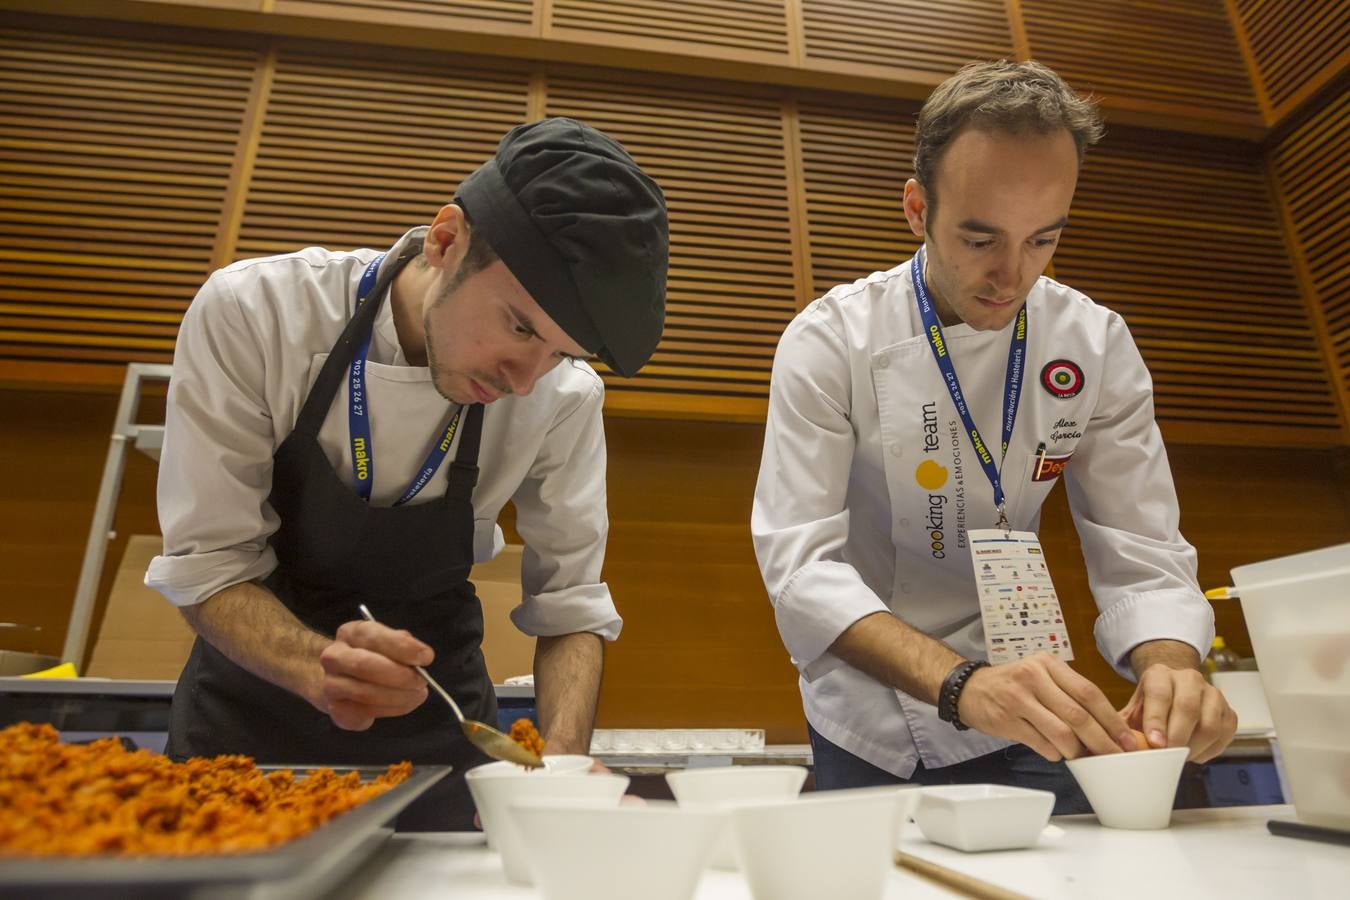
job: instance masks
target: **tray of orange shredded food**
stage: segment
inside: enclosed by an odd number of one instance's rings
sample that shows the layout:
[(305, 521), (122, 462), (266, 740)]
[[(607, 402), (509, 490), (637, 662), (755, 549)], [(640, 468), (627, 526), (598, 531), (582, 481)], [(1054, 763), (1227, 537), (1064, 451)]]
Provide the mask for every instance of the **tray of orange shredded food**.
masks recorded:
[(29, 898), (95, 896), (174, 897), (211, 896), (315, 897), (332, 888), (389, 838), (396, 814), (449, 772), (449, 767), (413, 767), (405, 761), (379, 771), (359, 767), (341, 774), (326, 768), (299, 775), (288, 769), (265, 771), (243, 756), (198, 757), (179, 764), (148, 750), (129, 751), (114, 737), (83, 745), (62, 744), (52, 726), (21, 723), (0, 731), (0, 895)]

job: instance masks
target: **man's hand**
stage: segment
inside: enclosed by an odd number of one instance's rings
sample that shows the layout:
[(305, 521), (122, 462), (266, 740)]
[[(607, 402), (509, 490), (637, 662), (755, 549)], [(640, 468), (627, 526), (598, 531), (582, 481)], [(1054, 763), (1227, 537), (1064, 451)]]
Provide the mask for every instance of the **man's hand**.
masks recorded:
[(1232, 740), (1237, 728), (1237, 716), (1219, 690), (1207, 682), (1191, 661), (1198, 662), (1198, 655), (1187, 645), (1183, 645), (1189, 656), (1180, 651), (1167, 658), (1171, 648), (1150, 646), (1150, 644), (1170, 645), (1178, 642), (1150, 642), (1134, 649), (1130, 658), (1139, 675), (1138, 687), (1121, 714), (1131, 726), (1145, 733), (1151, 748), (1187, 746), (1189, 750), (1188, 759), (1197, 762), (1205, 762), (1219, 755)]
[(351, 621), (339, 627), (335, 640), (320, 654), (323, 677), (318, 698), (310, 701), (330, 716), (335, 724), (346, 730), (361, 731), (368, 729), (376, 718), (406, 715), (427, 699), (427, 684), (411, 666), (430, 664), (435, 656), (432, 649), (406, 632), (368, 621)]
[(969, 678), (959, 699), (958, 712), (962, 722), (979, 731), (1025, 744), (1051, 762), (1092, 754), (1110, 754), (1135, 747), (1125, 718), (1114, 710), (1104, 694), (1093, 684), (1056, 657), (1044, 652), (1017, 661), (976, 670)]

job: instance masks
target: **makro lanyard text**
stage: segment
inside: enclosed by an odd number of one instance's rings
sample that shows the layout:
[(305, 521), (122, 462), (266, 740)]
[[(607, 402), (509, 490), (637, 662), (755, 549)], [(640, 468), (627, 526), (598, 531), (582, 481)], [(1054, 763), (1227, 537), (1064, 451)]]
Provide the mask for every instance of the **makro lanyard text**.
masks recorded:
[(1004, 411), (1002, 426), (1002, 453), (997, 466), (974, 422), (960, 385), (943, 333), (939, 318), (930, 298), (924, 277), (925, 248), (921, 248), (911, 261), (912, 275), (918, 307), (925, 333), (936, 362), (964, 428), (972, 441), (981, 465), (992, 486), (1001, 527), (1008, 528), (1004, 493), (999, 471), (1013, 433), (1024, 372), (1028, 329), (1026, 304), (1019, 310), (1010, 344), (1006, 377)]
[[(374, 461), (365, 378), (366, 362), (372, 339), (373, 328), (367, 330), (354, 355), (349, 372), (349, 431), (355, 488), (359, 496), (369, 502), (374, 474)], [(430, 480), (442, 463), (451, 445), (463, 411), (462, 405), (452, 418), (443, 433), (433, 446), (426, 460), (405, 492), (393, 505), (398, 507), (413, 498)], [(358, 286), (356, 310), (366, 301), (375, 284), (379, 267), (386, 255), (382, 253), (368, 265)]]

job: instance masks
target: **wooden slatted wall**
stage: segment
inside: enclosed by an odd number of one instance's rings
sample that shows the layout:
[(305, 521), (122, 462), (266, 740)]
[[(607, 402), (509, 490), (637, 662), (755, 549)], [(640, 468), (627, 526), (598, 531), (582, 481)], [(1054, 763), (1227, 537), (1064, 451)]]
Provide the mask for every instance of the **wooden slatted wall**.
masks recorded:
[(1236, 0), (1235, 6), (1264, 91), (1269, 98), (1271, 123), (1280, 122), (1300, 104), (1350, 65), (1350, 4), (1342, 0)]
[(849, 283), (872, 272), (891, 268), (917, 251), (918, 242), (909, 229), (902, 207), (904, 183), (912, 174), (914, 108), (901, 104), (852, 106), (833, 100), (813, 100), (800, 103), (800, 129), (811, 265), (813, 297), (822, 295), (837, 284)]
[[(614, 133), (665, 188), (673, 221), (667, 334), (652, 364), (635, 380), (608, 377), (612, 408), (648, 414), (753, 420), (762, 416), (776, 337), (801, 303), (835, 285), (896, 264), (914, 248), (899, 206), (910, 163), (913, 103), (685, 80), (675, 87), (655, 77), (562, 66), (549, 70), (448, 54), (278, 39), (263, 53), (198, 44), (89, 39), (13, 34), (4, 52), (17, 54), (1, 75), (13, 86), (5, 165), (13, 183), (0, 217), (10, 241), (0, 254), (10, 277), (0, 298), (0, 358), (96, 361), (167, 360), (178, 315), (209, 268), (214, 246), (217, 262), (311, 246), (386, 246), (407, 227), (427, 220), (513, 123), (544, 113), (580, 116)], [(1319, 445), (1344, 439), (1326, 368), (1288, 263), (1255, 145), (1114, 127), (1106, 144), (1092, 153), (1056, 270), (1064, 280), (1127, 315), (1156, 374), (1160, 415), (1174, 439)], [(47, 250), (77, 196), (106, 242), (99, 254)], [(233, 212), (225, 189), (237, 143), (256, 140), (257, 155), (239, 168), (242, 209)], [(268, 75), (257, 132), (244, 115), (255, 69)], [(1343, 253), (1330, 248), (1321, 271), (1341, 272)], [(106, 87), (127, 79), (131, 92)]]
[(0, 327), (0, 359), (88, 367), (93, 381), (100, 362), (168, 361), (182, 311), (207, 272), (257, 58), (255, 51), (156, 41), (125, 40), (45, 31), (5, 29), (0, 30), (0, 85), (6, 98), (0, 118)]
[(1158, 416), (1170, 438), (1202, 442), (1329, 444), (1342, 439), (1335, 401), (1328, 386), (1326, 370), (1292, 271), (1259, 158), (1247, 145), (1115, 128), (1102, 145), (1091, 150), (1081, 177), (1069, 226), (1054, 259), (1057, 277), (1124, 315), (1154, 376)]
[(437, 210), (451, 198), (458, 183), (491, 155), (504, 132), (527, 118), (528, 72), (463, 69), (387, 59), (358, 59), (336, 47), (313, 50), (287, 45), (280, 49), (234, 258), (276, 254), (312, 245), (341, 249), (361, 247), (387, 248), (409, 227), (430, 222)]
[(1214, 118), (1242, 125), (1261, 125), (1251, 85), (1222, 0), (1194, 0), (1185, 4), (1159, 3), (1152, 0), (1020, 0), (1032, 57), (1054, 68), (1079, 90), (1097, 93), (1106, 103), (1128, 108)]
[(936, 84), (970, 60), (1012, 57), (1013, 45), (1004, 0), (958, 0), (936, 3), (925, 0), (801, 0), (804, 40), (804, 57), (808, 66), (841, 71), (859, 71), (907, 78), (926, 84)]
[(695, 45), (707, 52), (721, 54), (737, 52), (767, 56), (782, 64), (788, 60), (788, 35), (783, 0), (626, 0), (622, 4), (603, 0), (552, 0), (549, 24), (552, 36), (585, 35), (630, 46), (651, 42)]
[(1306, 271), (1307, 287), (1321, 319), (1343, 409), (1350, 418), (1350, 262), (1345, 251), (1350, 242), (1350, 94), (1342, 93), (1288, 135), (1272, 150), (1270, 163), (1299, 258)]
[(505, 33), (529, 34), (533, 31), (535, 0), (273, 0), (272, 7), (274, 12), (281, 15), (315, 16), (381, 24), (404, 24), (423, 27), (499, 31)]
[(678, 89), (560, 74), (549, 77), (546, 114), (579, 117), (614, 135), (663, 189), (671, 217), (671, 253), (665, 335), (652, 361), (634, 380), (606, 376), (609, 403), (617, 408), (677, 413), (715, 410), (727, 417), (762, 417), (766, 405), (768, 378), (777, 337), (796, 311), (782, 103), (777, 99), (734, 95), (692, 88)]

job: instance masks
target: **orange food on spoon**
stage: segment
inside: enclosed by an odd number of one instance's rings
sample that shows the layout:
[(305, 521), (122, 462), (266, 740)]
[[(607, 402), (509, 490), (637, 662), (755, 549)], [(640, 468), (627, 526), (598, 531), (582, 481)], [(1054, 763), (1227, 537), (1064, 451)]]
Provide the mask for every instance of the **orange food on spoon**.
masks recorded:
[(527, 718), (520, 718), (513, 723), (510, 730), (510, 738), (517, 743), (537, 756), (542, 756), (545, 743), (531, 720)]

